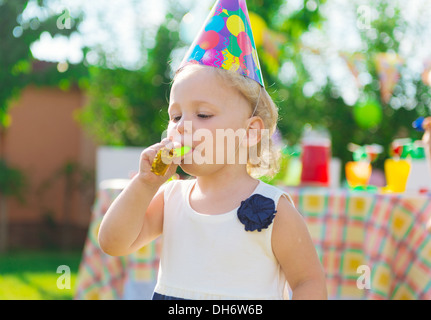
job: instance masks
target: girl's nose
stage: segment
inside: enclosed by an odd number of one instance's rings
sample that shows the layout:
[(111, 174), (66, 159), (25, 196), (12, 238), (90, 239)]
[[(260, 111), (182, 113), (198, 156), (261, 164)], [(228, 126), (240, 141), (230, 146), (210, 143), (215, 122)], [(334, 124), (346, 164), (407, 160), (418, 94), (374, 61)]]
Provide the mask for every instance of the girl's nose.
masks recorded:
[(175, 122), (175, 127), (173, 127), (174, 131), (173, 136), (174, 136), (174, 140), (177, 141), (181, 142), (181, 145), (185, 145), (191, 146), (193, 142), (193, 135), (194, 131), (193, 130), (192, 122), (191, 120), (186, 118), (187, 117), (182, 117), (176, 124)]
[(184, 133), (185, 127), (185, 123), (184, 118), (183, 116), (176, 124), (176, 129), (182, 136)]
[(182, 135), (189, 134), (190, 136), (193, 132), (193, 127), (191, 119), (186, 117), (187, 116), (183, 116), (176, 124), (176, 130)]

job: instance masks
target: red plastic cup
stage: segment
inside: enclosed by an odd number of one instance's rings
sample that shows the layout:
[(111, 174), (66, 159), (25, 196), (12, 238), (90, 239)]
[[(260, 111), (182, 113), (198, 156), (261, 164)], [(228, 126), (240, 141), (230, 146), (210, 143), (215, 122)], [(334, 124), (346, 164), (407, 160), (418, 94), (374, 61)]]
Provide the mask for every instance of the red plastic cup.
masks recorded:
[(301, 185), (322, 186), (329, 187), (330, 179), (330, 175), (329, 171), (331, 155), (331, 145), (329, 140), (323, 139), (304, 139), (302, 143), (302, 155), (301, 160), (302, 162)]

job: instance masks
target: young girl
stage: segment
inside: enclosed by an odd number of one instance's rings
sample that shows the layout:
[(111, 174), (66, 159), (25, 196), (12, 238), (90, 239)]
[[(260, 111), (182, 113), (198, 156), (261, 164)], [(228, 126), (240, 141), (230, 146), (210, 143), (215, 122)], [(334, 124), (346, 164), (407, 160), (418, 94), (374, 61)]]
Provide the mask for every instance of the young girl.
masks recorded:
[[(162, 235), (163, 243), (158, 280), (153, 299), (283, 299), (286, 286), (290, 287), (293, 299), (323, 299), (327, 297), (324, 273), (304, 221), (293, 205), (289, 197), (281, 190), (256, 179), (251, 176), (260, 166), (249, 157), (247, 164), (239, 162), (238, 155), (242, 149), (260, 148), (263, 129), (269, 129), (270, 135), (274, 131), (278, 115), (276, 107), (266, 91), (257, 82), (231, 71), (193, 64), (189, 64), (178, 72), (172, 86), (169, 110), (168, 138), (144, 150), (141, 155), (139, 172), (112, 205), (104, 217), (99, 233), (99, 243), (106, 253), (117, 256), (128, 255)], [(221, 143), (214, 138), (214, 150), (205, 149), (204, 153), (212, 151), (213, 160), (197, 164), (193, 159), (202, 141), (194, 141), (187, 138), (202, 129), (212, 133), (215, 138), (218, 130), (245, 130), (244, 138), (235, 142), (235, 163), (227, 163), (228, 155), (224, 151), (225, 161), (216, 161), (216, 153), (226, 149), (226, 143)], [(181, 158), (181, 168), (196, 179), (167, 181), (176, 171), (178, 165), (173, 163), (165, 176), (158, 176), (151, 171), (153, 160), (160, 149), (168, 145), (172, 140), (183, 145), (185, 141), (192, 141), (192, 151)], [(187, 122), (192, 123), (192, 130), (186, 130)]]

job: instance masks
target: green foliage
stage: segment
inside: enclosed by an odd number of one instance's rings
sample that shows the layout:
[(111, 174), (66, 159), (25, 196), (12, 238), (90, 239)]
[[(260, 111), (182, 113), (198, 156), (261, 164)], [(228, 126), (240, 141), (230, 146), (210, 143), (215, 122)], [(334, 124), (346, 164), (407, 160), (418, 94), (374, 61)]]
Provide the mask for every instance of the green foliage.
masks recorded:
[(24, 200), (24, 193), (27, 187), (28, 183), (26, 178), (23, 173), (19, 170), (8, 166), (4, 160), (0, 160), (0, 193), (4, 195), (13, 197), (23, 202)]
[[(383, 158), (388, 157), (387, 148), (393, 139), (399, 137), (410, 137), (417, 140), (421, 136), (411, 128), (411, 122), (419, 116), (428, 114), (431, 100), (431, 89), (422, 83), (420, 76), (404, 66), (401, 71), (401, 78), (394, 90), (393, 99), (387, 104), (383, 103), (380, 97), (379, 76), (376, 67), (375, 54), (383, 52), (398, 52), (400, 45), (400, 39), (407, 36), (408, 25), (402, 16), (398, 5), (386, 0), (364, 3), (371, 8), (375, 9), (378, 15), (366, 30), (358, 30), (364, 61), (364, 69), (371, 80), (360, 89), (360, 100), (375, 99), (382, 108), (382, 119), (379, 123), (368, 128), (361, 127), (355, 119), (354, 106), (348, 105), (342, 97), (342, 89), (330, 77), (329, 66), (325, 66), (325, 56), (316, 50), (304, 48), (303, 37), (311, 32), (325, 33), (325, 19), (322, 8), (329, 1), (313, 1), (303, 0), (296, 9), (285, 10), (289, 3), (283, 0), (247, 0), (249, 12), (255, 12), (264, 19), (270, 29), (283, 35), (286, 39), (280, 47), (279, 66), (267, 62), (265, 48), (258, 48), (262, 70), (267, 89), (279, 108), (280, 120), (278, 125), (284, 139), (292, 145), (299, 142), (305, 125), (323, 126), (329, 129), (332, 139), (332, 153), (345, 163), (353, 158), (346, 145), (351, 142), (361, 145), (376, 143), (386, 147), (386, 153), (382, 155), (376, 165), (382, 168)], [(169, 1), (168, 14), (165, 21), (159, 28), (154, 47), (146, 52), (145, 66), (135, 71), (120, 69), (90, 68), (89, 102), (86, 110), (79, 116), (83, 123), (102, 144), (146, 146), (160, 140), (161, 133), (166, 129), (167, 121), (166, 109), (172, 75), (169, 65), (172, 50), (185, 46), (178, 38), (177, 28), (184, 13), (177, 2)], [(313, 81), (313, 71), (308, 69), (304, 59), (308, 54), (321, 58), (326, 83), (310, 96), (304, 93), (304, 87)], [(287, 83), (280, 80), (282, 66), (287, 63), (293, 67), (295, 76)], [(363, 3), (355, 2), (357, 6)]]
[[(0, 0), (0, 41), (2, 48), (0, 52), (0, 193), (3, 197), (0, 197), (0, 229), (0, 251), (7, 249), (7, 225), (8, 217), (6, 207), (6, 197), (14, 197), (24, 203), (27, 180), (23, 173), (7, 164), (5, 159), (7, 129), (11, 123), (9, 112), (10, 101), (18, 96), (22, 89), (30, 84), (39, 85), (50, 85), (59, 86), (63, 89), (68, 89), (73, 82), (78, 83), (86, 74), (86, 70), (80, 66), (69, 66), (68, 71), (61, 73), (57, 70), (54, 64), (50, 65), (44, 64), (44, 68), (38, 69), (41, 64), (36, 62), (32, 55), (30, 48), (31, 44), (38, 40), (43, 32), (49, 32), (51, 36), (58, 35), (67, 36), (76, 31), (77, 23), (69, 28), (59, 28), (57, 24), (59, 17), (47, 14), (42, 22), (37, 16), (24, 21), (23, 13), (30, 1), (26, 0)], [(40, 7), (46, 2), (39, 0), (35, 3)]]
[[(379, 125), (364, 129), (355, 120), (353, 107), (346, 104), (341, 97), (340, 88), (332, 82), (330, 77), (326, 75), (326, 85), (310, 97), (304, 95), (304, 86), (311, 81), (312, 76), (304, 65), (302, 41), (301, 36), (313, 28), (320, 28), (323, 20), (319, 12), (319, 7), (314, 11), (310, 13), (306, 7), (288, 17), (279, 29), (289, 36), (283, 52), (282, 61), (291, 62), (295, 69), (296, 75), (295, 81), (288, 85), (280, 85), (276, 78), (272, 79), (274, 85), (269, 88), (275, 101), (277, 101), (280, 108), (280, 117), (279, 128), (283, 135), (290, 143), (295, 144), (300, 140), (303, 126), (308, 123), (314, 126), (322, 125), (328, 128), (332, 137), (332, 151), (334, 156), (340, 158), (344, 163), (352, 159), (352, 155), (347, 149), (347, 143), (352, 142), (360, 145), (376, 143), (385, 147), (385, 153), (381, 155), (375, 166), (382, 168), (384, 158), (389, 157), (388, 146), (395, 137), (410, 137), (414, 139), (420, 139), (422, 135), (412, 129), (411, 124), (419, 115), (428, 115), (431, 89), (422, 83), (420, 75), (414, 73), (406, 67), (401, 68), (401, 78), (394, 90), (393, 99), (400, 101), (413, 101), (409, 107), (406, 102), (395, 108), (392, 100), (387, 104), (381, 102), (379, 77), (376, 67), (375, 55), (379, 52), (398, 52), (401, 35), (405, 36), (407, 24), (403, 19), (398, 8), (389, 1), (369, 2), (369, 7), (374, 7), (378, 13), (378, 18), (372, 21), (370, 28), (359, 32), (364, 50), (360, 52), (364, 56), (366, 72), (370, 74), (371, 82), (361, 89), (360, 100), (370, 98), (378, 101), (382, 108), (382, 120)], [(415, 96), (410, 96), (407, 92), (415, 87)], [(393, 9), (392, 17), (387, 17), (388, 8)]]
[[(169, 11), (164, 22), (159, 28), (155, 40), (155, 46), (147, 52), (148, 57), (144, 67), (138, 70), (113, 69), (96, 67), (90, 69), (90, 86), (87, 91), (89, 102), (86, 108), (79, 116), (80, 121), (100, 144), (117, 145), (145, 146), (153, 144), (160, 140), (163, 131), (167, 128), (168, 120), (167, 110), (172, 74), (170, 64), (172, 51), (177, 48), (186, 45), (180, 41), (177, 29), (170, 27), (178, 24), (186, 12), (175, 2), (170, 2)], [(249, 11), (258, 12), (265, 20), (271, 22), (271, 17), (276, 17), (280, 6), (285, 2), (281, 0), (253, 0), (248, 2)], [(270, 74), (267, 68), (263, 64), (262, 69), (265, 79), (272, 83), (278, 82), (274, 76)]]
[[(2, 0), (0, 4), (0, 21), (2, 22), (0, 30), (0, 42), (3, 48), (0, 53), (0, 157), (4, 156), (6, 137), (5, 139), (6, 130), (11, 122), (9, 111), (10, 100), (16, 97), (24, 87), (30, 84), (38, 85), (61, 86), (66, 89), (86, 76), (87, 70), (81, 65), (70, 65), (66, 73), (60, 73), (57, 69), (55, 64), (45, 64), (40, 71), (32, 56), (30, 49), (31, 44), (38, 40), (42, 32), (48, 32), (52, 35), (59, 34), (67, 36), (76, 31), (76, 26), (69, 29), (59, 29), (57, 25), (58, 16), (50, 16), (41, 22), (36, 16), (28, 21), (23, 21), (22, 14), (29, 2), (28, 0)], [(8, 167), (4, 160), (0, 160), (0, 192), (8, 196), (14, 196), (23, 201), (23, 192), (26, 182), (23, 174), (16, 169)], [(43, 5), (41, 0), (38, 5)]]
[[(0, 275), (0, 300), (73, 300), (76, 290), (78, 270), (82, 255), (81, 251), (64, 252), (56, 251), (15, 251), (5, 254), (0, 254)], [(62, 265), (69, 266), (71, 271), (71, 289), (59, 289), (57, 286), (57, 280), (63, 274), (57, 273), (57, 268)]]
[(142, 146), (153, 144), (160, 140), (162, 132), (166, 129), (168, 121), (167, 109), (171, 78), (171, 72), (169, 64), (171, 52), (176, 47), (179, 40), (177, 30), (173, 31), (168, 28), (170, 22), (174, 19), (172, 15), (168, 15), (165, 23), (160, 26), (156, 36), (156, 46), (148, 51), (148, 62), (140, 70), (112, 69), (98, 67), (90, 68), (90, 85), (87, 91), (89, 98), (89, 103), (83, 112), (79, 114), (79, 118), (100, 144)]
[[(0, 21), (2, 22), (0, 30), (0, 42), (3, 49), (0, 52), (0, 127), (6, 128), (10, 123), (8, 116), (9, 106), (10, 100), (18, 95), (23, 88), (29, 84), (44, 85), (53, 85), (58, 86), (62, 80), (71, 81), (76, 81), (86, 74), (86, 70), (81, 66), (71, 66), (67, 72), (59, 74), (54, 65), (42, 71), (34, 70), (34, 61), (30, 49), (30, 45), (39, 39), (42, 32), (49, 32), (52, 36), (57, 35), (69, 36), (72, 33), (77, 31), (76, 27), (80, 23), (78, 18), (77, 23), (69, 29), (65, 28), (59, 29), (57, 25), (58, 16), (52, 15), (41, 21), (36, 16), (27, 21), (23, 21), (22, 14), (30, 0), (4, 0), (0, 2)], [(42, 1), (38, 1), (39, 5), (43, 5)]]
[[(376, 166), (383, 168), (383, 159), (389, 157), (389, 145), (393, 139), (408, 137), (415, 139), (420, 139), (422, 135), (412, 128), (412, 122), (420, 116), (426, 116), (429, 112), (429, 104), (431, 96), (431, 88), (422, 83), (421, 76), (404, 65), (400, 71), (400, 80), (394, 89), (392, 98), (387, 104), (381, 101), (379, 75), (376, 66), (376, 54), (384, 52), (391, 52), (398, 53), (401, 39), (408, 37), (409, 26), (402, 16), (399, 7), (389, 1), (380, 1), (373, 4), (379, 14), (378, 18), (371, 22), (370, 28), (360, 33), (363, 44), (365, 48), (364, 52), (366, 68), (373, 80), (363, 88), (362, 96), (367, 96), (380, 101), (383, 113), (383, 120), (377, 128), (362, 131), (356, 124), (352, 132), (351, 141), (360, 144), (378, 143), (385, 147), (385, 153), (379, 159)], [(420, 32), (415, 28), (416, 42), (420, 39)], [(410, 94), (413, 87), (414, 95)], [(413, 25), (409, 28), (418, 27)]]

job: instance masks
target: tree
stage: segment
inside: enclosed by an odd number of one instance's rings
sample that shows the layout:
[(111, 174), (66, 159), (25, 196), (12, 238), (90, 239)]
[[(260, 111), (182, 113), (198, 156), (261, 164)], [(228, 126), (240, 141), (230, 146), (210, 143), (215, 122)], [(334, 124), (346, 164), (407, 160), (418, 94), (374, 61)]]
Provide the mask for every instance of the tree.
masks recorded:
[[(0, 19), (1, 23), (0, 34), (0, 41), (3, 48), (0, 52), (0, 161), (0, 211), (0, 252), (7, 249), (7, 235), (8, 223), (6, 203), (6, 196), (22, 196), (25, 179), (24, 175), (7, 163), (7, 155), (5, 154), (7, 138), (7, 130), (11, 123), (9, 112), (11, 100), (19, 95), (22, 89), (31, 83), (38, 85), (60, 85), (67, 86), (71, 80), (75, 81), (86, 73), (82, 66), (71, 66), (68, 72), (59, 74), (54, 64), (41, 71), (35, 70), (35, 62), (30, 49), (30, 45), (39, 39), (42, 32), (48, 32), (52, 35), (59, 34), (67, 36), (76, 31), (76, 25), (65, 28), (58, 28), (59, 17), (52, 14), (42, 21), (35, 17), (27, 21), (22, 18), (22, 14), (31, 0), (2, 0), (0, 4)], [(32, 3), (36, 3), (42, 8), (44, 2), (40, 0)]]
[(172, 50), (177, 46), (179, 39), (177, 30), (171, 30), (170, 25), (178, 19), (178, 15), (169, 12), (166, 17), (166, 21), (159, 27), (155, 39), (155, 46), (148, 50), (147, 60), (143, 67), (137, 70), (128, 70), (121, 68), (110, 69), (103, 65), (91, 67), (89, 72), (91, 85), (87, 91), (89, 102), (87, 106), (79, 116), (80, 120), (100, 144), (123, 146), (139, 146), (144, 147), (159, 141), (162, 133), (166, 128), (168, 120), (167, 111), (168, 97), (171, 80), (171, 72), (169, 63)]
[[(190, 46), (180, 40), (178, 27), (184, 15), (191, 8), (183, 8), (179, 2), (170, 1), (165, 21), (159, 27), (155, 39), (155, 46), (147, 50), (143, 48), (145, 63), (141, 63), (143, 67), (137, 70), (128, 70), (121, 68), (110, 69), (102, 62), (101, 66), (95, 66), (90, 68), (91, 87), (88, 88), (89, 103), (80, 118), (84, 125), (101, 144), (116, 145), (147, 146), (160, 140), (162, 132), (166, 129), (168, 121), (167, 110), (169, 90), (172, 79), (172, 70), (170, 64), (172, 54), (175, 49)], [(254, 0), (248, 2), (249, 11), (256, 12), (264, 19), (272, 23), (284, 1), (280, 0)], [(264, 77), (271, 86), (271, 91), (277, 92), (280, 87), (275, 75), (270, 73), (264, 62), (262, 68)], [(307, 29), (302, 27), (298, 30), (290, 31), (297, 35)], [(302, 23), (308, 24), (308, 20)], [(312, 20), (316, 19), (313, 15)]]
[[(381, 86), (376, 65), (376, 55), (383, 52), (398, 52), (401, 40), (414, 34), (421, 40), (418, 26), (408, 25), (401, 13), (401, 3), (386, 0), (365, 2), (366, 7), (376, 13), (366, 30), (360, 30), (353, 20), (356, 30), (351, 31), (360, 39), (359, 50), (346, 53), (353, 55), (358, 54), (363, 57), (361, 72), (370, 80), (357, 89), (357, 101), (347, 101), (344, 95), (345, 88), (331, 76), (333, 54), (327, 44), (331, 41), (326, 21), (333, 18), (323, 8), (334, 3), (330, 0), (304, 0), (293, 3), (280, 0), (247, 0), (249, 11), (258, 14), (272, 31), (283, 39), (274, 42), (278, 50), (278, 58), (271, 57), (264, 46), (258, 48), (262, 70), (268, 92), (279, 107), (280, 120), (278, 126), (284, 138), (291, 145), (299, 142), (305, 124), (327, 127), (332, 137), (332, 153), (344, 162), (351, 160), (352, 155), (347, 149), (348, 143), (364, 144), (377, 143), (387, 147), (394, 138), (408, 135), (418, 139), (420, 135), (411, 128), (411, 122), (419, 115), (425, 115), (429, 112), (430, 88), (421, 81), (420, 75), (410, 71), (408, 66), (401, 67), (400, 79), (393, 92), (393, 98), (388, 102), (381, 100)], [(105, 144), (146, 146), (159, 140), (167, 122), (166, 109), (172, 72), (168, 64), (172, 51), (189, 45), (178, 39), (177, 27), (184, 15), (191, 8), (182, 8), (178, 2), (170, 1), (166, 20), (159, 28), (154, 47), (146, 52), (148, 58), (141, 69), (132, 71), (119, 68), (114, 70), (106, 68), (91, 70), (93, 88), (89, 88), (90, 103), (83, 116), (84, 124)], [(372, 98), (380, 104), (383, 118), (376, 126), (366, 127), (361, 126), (354, 111), (360, 102)], [(360, 19), (359, 2), (346, 2), (345, 6), (353, 18)], [(317, 33), (322, 39), (311, 45), (306, 44), (305, 38)], [(335, 67), (348, 70), (348, 66), (341, 59), (342, 52), (338, 52), (340, 62)], [(387, 148), (376, 165), (382, 167), (384, 158), (389, 156)], [(319, 70), (324, 83), (316, 83), (314, 75)], [(310, 65), (310, 57), (320, 62), (317, 67)], [(356, 80), (353, 76), (346, 78), (344, 82), (352, 83)], [(397, 101), (408, 101), (397, 106)], [(388, 18), (387, 12), (393, 12)], [(286, 78), (286, 73), (292, 74)]]
[[(411, 124), (417, 117), (429, 114), (431, 88), (423, 83), (420, 74), (410, 68), (406, 61), (400, 68), (400, 78), (389, 101), (383, 101), (381, 93), (382, 85), (376, 63), (376, 56), (381, 53), (391, 53), (402, 56), (399, 45), (407, 38), (420, 48), (427, 40), (421, 33), (425, 28), (424, 22), (417, 21), (409, 24), (401, 13), (402, 2), (381, 0), (383, 1), (351, 2), (346, 14), (358, 18), (353, 23), (357, 29), (352, 31), (357, 34), (360, 41), (358, 51), (346, 52), (350, 55), (361, 57), (361, 61), (357, 61), (361, 66), (361, 75), (368, 79), (358, 89), (358, 100), (352, 104), (343, 98), (343, 88), (329, 75), (334, 52), (325, 43), (317, 42), (311, 46), (304, 45), (304, 38), (312, 33), (318, 34), (321, 38), (329, 40), (328, 31), (324, 23), (328, 16), (322, 16), (322, 8), (332, 1), (312, 1), (316, 5), (308, 6), (309, 1), (304, 1), (299, 10), (293, 12), (283, 20), (279, 30), (288, 36), (286, 44), (282, 52), (281, 63), (286, 63), (293, 68), (294, 77), (290, 82), (280, 86), (274, 85), (273, 96), (280, 106), (280, 119), (279, 127), (285, 138), (291, 143), (299, 142), (304, 124), (308, 123), (314, 126), (323, 126), (329, 129), (332, 137), (332, 151), (334, 156), (340, 158), (343, 163), (352, 160), (352, 155), (347, 149), (347, 144), (353, 142), (360, 145), (376, 143), (385, 147), (385, 152), (379, 158), (376, 167), (383, 168), (383, 160), (389, 156), (389, 146), (393, 139), (403, 137), (420, 138), (420, 134), (413, 129)], [(382, 121), (375, 126), (364, 128), (359, 124), (354, 112), (360, 102), (369, 99), (375, 99), (381, 107)], [(361, 18), (360, 4), (376, 18), (369, 17), (369, 25), (361, 30), (358, 22)], [(322, 73), (326, 78), (323, 85), (314, 84), (313, 73)], [(305, 61), (311, 56), (320, 62), (317, 68), (310, 68)], [(316, 89), (310, 94), (304, 94), (309, 83)], [(353, 83), (356, 79), (352, 76), (344, 81)], [(348, 68), (342, 62), (336, 68)], [(274, 78), (274, 83), (280, 82), (280, 78)], [(425, 15), (422, 20), (428, 21)], [(340, 51), (339, 56), (345, 53)]]

